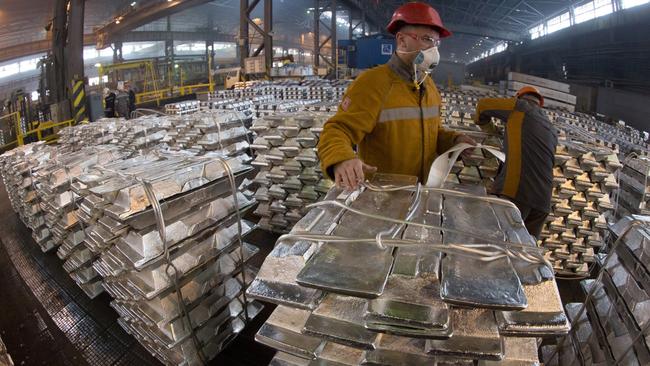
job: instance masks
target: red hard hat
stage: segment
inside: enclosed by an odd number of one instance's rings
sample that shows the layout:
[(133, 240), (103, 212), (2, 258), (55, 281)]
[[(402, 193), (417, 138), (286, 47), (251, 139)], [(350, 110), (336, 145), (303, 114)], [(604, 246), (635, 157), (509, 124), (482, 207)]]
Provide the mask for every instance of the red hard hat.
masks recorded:
[(524, 95), (528, 94), (533, 95), (538, 98), (540, 106), (543, 107), (544, 105), (544, 99), (538, 89), (532, 86), (524, 86), (516, 93), (516, 97), (519, 98)]
[(432, 27), (438, 31), (441, 39), (450, 36), (451, 32), (444, 27), (437, 11), (428, 4), (420, 2), (410, 2), (401, 6), (394, 12), (391, 20), (387, 27), (387, 31), (395, 35), (402, 24), (417, 25), (423, 25)]

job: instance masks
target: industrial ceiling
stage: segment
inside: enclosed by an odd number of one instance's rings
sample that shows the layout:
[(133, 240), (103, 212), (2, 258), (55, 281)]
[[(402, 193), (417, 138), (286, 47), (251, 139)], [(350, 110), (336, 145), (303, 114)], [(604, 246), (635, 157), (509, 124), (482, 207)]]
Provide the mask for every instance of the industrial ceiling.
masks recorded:
[[(573, 1), (533, 0), (437, 0), (428, 2), (440, 12), (444, 23), (456, 34), (444, 42), (441, 48), (443, 58), (460, 62), (467, 62), (503, 39), (516, 40), (525, 37), (529, 28), (544, 19), (566, 8)], [(51, 19), (54, 0), (27, 1), (23, 0), (3, 0), (0, 7), (0, 50), (46, 39), (45, 27)], [(218, 0), (175, 14), (170, 18), (171, 28), (178, 31), (210, 30), (233, 36), (237, 34), (239, 6), (239, 0)], [(274, 0), (274, 34), (278, 40), (308, 32), (313, 28), (313, 17), (307, 10), (315, 4), (315, 0)], [(91, 34), (95, 28), (112, 21), (129, 7), (133, 0), (87, 0), (85, 12), (85, 33)], [(359, 0), (369, 21), (382, 28), (388, 22), (393, 10), (405, 2), (394, 0)], [(138, 28), (138, 30), (165, 31), (167, 26), (167, 19), (161, 19)], [(346, 6), (354, 2), (338, 0), (339, 16), (347, 17)], [(136, 7), (166, 0), (139, 0)], [(261, 6), (251, 15), (261, 16)], [(347, 29), (338, 29), (345, 39)], [(327, 6), (327, 1), (321, 1), (321, 6)]]

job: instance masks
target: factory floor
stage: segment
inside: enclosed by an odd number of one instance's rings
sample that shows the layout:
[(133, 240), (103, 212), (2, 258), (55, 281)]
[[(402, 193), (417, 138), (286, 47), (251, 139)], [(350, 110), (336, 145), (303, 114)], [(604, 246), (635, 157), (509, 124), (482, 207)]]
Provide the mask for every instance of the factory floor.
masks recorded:
[[(11, 207), (4, 186), (0, 184), (0, 335), (16, 365), (160, 365), (158, 361), (151, 355), (132, 337), (123, 331), (117, 322), (118, 315), (109, 305), (111, 298), (106, 292), (91, 301), (76, 285), (62, 267), (62, 262), (54, 252), (43, 253), (31, 237), (31, 231), (24, 226)], [(210, 362), (211, 365), (244, 365), (249, 366), (268, 365), (275, 352), (271, 349), (253, 341), (255, 333), (272, 311), (274, 305), (267, 305), (262, 313), (226, 349)], [(261, 249), (253, 264), (259, 267), (272, 248), (277, 236), (257, 230), (245, 239)]]

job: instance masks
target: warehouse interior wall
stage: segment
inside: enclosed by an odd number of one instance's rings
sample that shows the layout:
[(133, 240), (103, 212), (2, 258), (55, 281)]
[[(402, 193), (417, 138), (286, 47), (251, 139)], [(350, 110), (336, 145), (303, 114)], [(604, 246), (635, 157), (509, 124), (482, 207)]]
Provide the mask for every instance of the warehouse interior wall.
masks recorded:
[(650, 96), (646, 95), (619, 90), (612, 88), (598, 87), (597, 92), (597, 99), (596, 112), (616, 119), (625, 121), (627, 125), (631, 126), (642, 131), (646, 131), (650, 132)]
[(442, 60), (439, 64), (435, 69), (432, 75), (434, 80), (438, 86), (447, 86), (450, 80), (455, 85), (459, 85), (463, 83), (465, 79), (465, 64)]

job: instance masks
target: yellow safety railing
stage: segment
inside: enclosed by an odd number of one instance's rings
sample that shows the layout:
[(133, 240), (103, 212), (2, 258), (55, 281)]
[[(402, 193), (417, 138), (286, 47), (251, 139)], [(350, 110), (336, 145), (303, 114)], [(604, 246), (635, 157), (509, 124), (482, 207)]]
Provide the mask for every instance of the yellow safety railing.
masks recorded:
[(139, 104), (155, 101), (159, 107), (161, 100), (176, 96), (182, 96), (196, 92), (200, 90), (206, 93), (214, 90), (214, 84), (210, 83), (205, 83), (201, 84), (196, 84), (162, 89), (155, 91), (145, 92), (136, 94), (136, 105)]
[(160, 105), (160, 100), (168, 97), (171, 92), (171, 88), (167, 88), (154, 91), (139, 93), (136, 94), (136, 104), (139, 104), (147, 102), (156, 101), (157, 105)]
[(16, 135), (16, 140), (2, 146), (1, 149), (7, 148), (13, 145), (21, 146), (24, 145), (25, 137), (36, 134), (38, 141), (45, 141), (49, 143), (55, 142), (58, 138), (58, 134), (54, 134), (43, 136), (44, 131), (52, 128), (64, 126), (72, 126), (76, 122), (72, 119), (61, 122), (48, 121), (39, 123), (38, 127), (27, 131), (24, 134), (20, 126), (21, 122), (21, 117), (20, 112), (15, 112), (10, 114), (0, 117), (0, 123), (4, 123), (5, 120), (9, 120), (9, 123), (13, 124)]
[(57, 127), (65, 126), (68, 127), (75, 123), (74, 119), (70, 119), (62, 122), (57, 122), (49, 121), (40, 123), (38, 127), (34, 129), (28, 131), (23, 135), (28, 136), (36, 133), (38, 141), (43, 141), (52, 142), (58, 139), (58, 135), (54, 134), (43, 137), (42, 134), (45, 130)]
[(205, 83), (201, 84), (197, 84), (193, 85), (182, 86), (179, 88), (179, 92), (181, 96), (188, 94), (190, 94), (196, 90), (199, 89), (205, 89), (208, 91), (213, 91), (214, 86), (210, 83)]
[(8, 119), (8, 123), (13, 125), (16, 134), (17, 140), (4, 146), (11, 145), (17, 142), (19, 145), (23, 145), (23, 141), (22, 132), (20, 127), (21, 121), (21, 114), (17, 111), (4, 116), (0, 117), (0, 123), (5, 123)]

